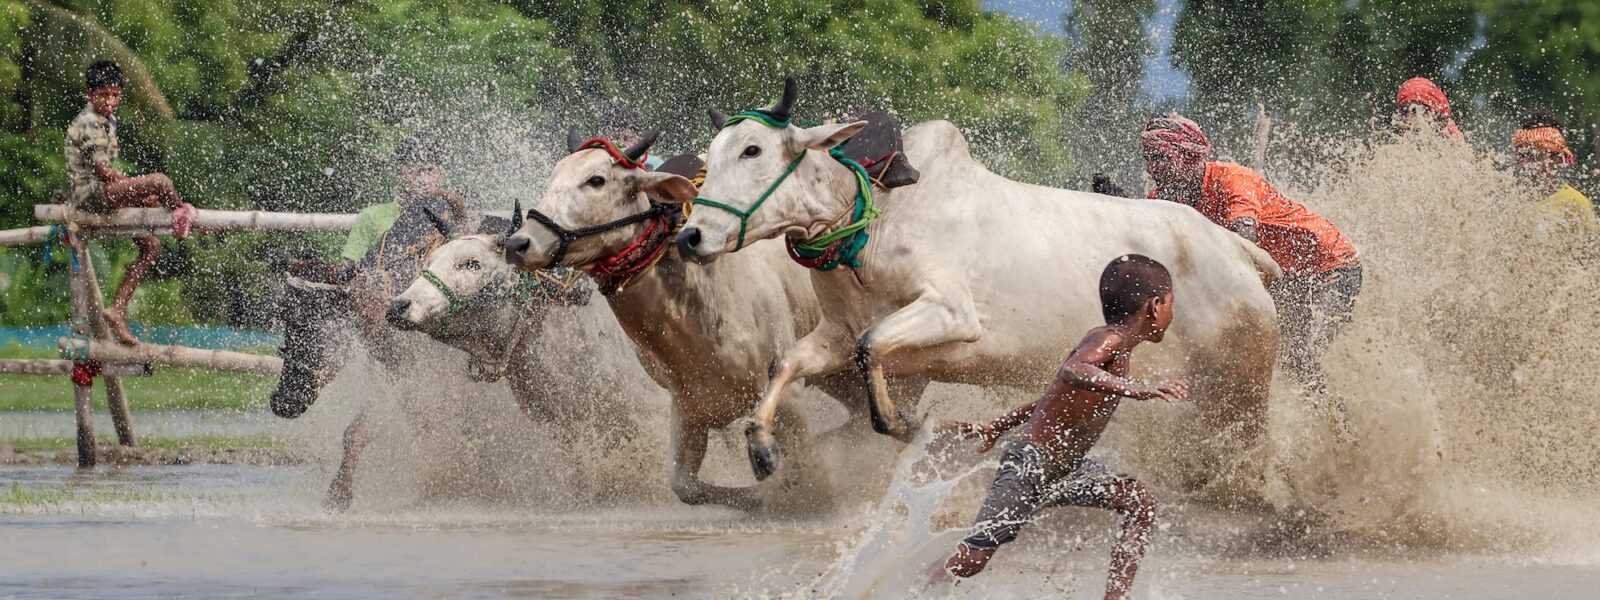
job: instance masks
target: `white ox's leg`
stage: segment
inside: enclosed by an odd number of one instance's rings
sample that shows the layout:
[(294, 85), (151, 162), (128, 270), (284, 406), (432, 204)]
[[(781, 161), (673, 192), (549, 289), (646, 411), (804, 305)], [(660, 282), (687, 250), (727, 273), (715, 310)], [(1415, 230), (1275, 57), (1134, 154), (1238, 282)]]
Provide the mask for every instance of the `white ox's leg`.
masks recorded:
[(758, 480), (764, 480), (776, 470), (778, 458), (778, 444), (773, 432), (779, 406), (787, 387), (796, 380), (837, 370), (845, 366), (849, 361), (851, 344), (849, 335), (841, 328), (824, 319), (813, 331), (802, 338), (776, 361), (770, 373), (769, 380), (755, 411), (755, 420), (746, 429), (749, 455), (754, 473)]
[(947, 343), (977, 341), (983, 332), (970, 295), (963, 290), (958, 294), (926, 293), (917, 300), (884, 318), (862, 335), (855, 356), (857, 366), (863, 374), (870, 395), (869, 404), (874, 430), (908, 442), (916, 434), (917, 424), (898, 412), (890, 395), (883, 367), (884, 360), (898, 350), (930, 347)]

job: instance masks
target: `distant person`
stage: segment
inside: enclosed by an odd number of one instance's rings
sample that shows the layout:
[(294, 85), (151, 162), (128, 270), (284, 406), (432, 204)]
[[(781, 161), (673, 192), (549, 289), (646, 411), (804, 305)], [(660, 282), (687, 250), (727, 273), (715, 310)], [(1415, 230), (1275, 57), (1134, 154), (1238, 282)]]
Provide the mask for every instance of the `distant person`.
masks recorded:
[(954, 554), (933, 568), (934, 582), (970, 577), (982, 572), (999, 547), (1014, 540), (1020, 530), (1044, 508), (1056, 505), (1112, 509), (1122, 515), (1117, 544), (1112, 553), (1105, 599), (1127, 599), (1141, 558), (1155, 529), (1156, 500), (1139, 481), (1118, 475), (1085, 456), (1101, 435), (1122, 399), (1178, 401), (1187, 399), (1188, 387), (1183, 381), (1143, 382), (1127, 378), (1133, 349), (1144, 341), (1159, 343), (1173, 320), (1172, 276), (1162, 264), (1136, 253), (1114, 259), (1104, 270), (1098, 286), (1106, 325), (1090, 330), (1066, 358), (1048, 389), (1037, 399), (985, 424), (947, 423), (941, 428), (980, 441), (979, 452), (988, 452), (1008, 430), (1026, 425), (1004, 454), (993, 484), (977, 515), (972, 533), (959, 544)]
[(1573, 231), (1589, 236), (1600, 234), (1600, 219), (1590, 199), (1565, 181), (1575, 162), (1575, 156), (1568, 146), (1561, 127), (1554, 118), (1537, 113), (1523, 119), (1513, 134), (1512, 143), (1516, 155), (1518, 171), (1521, 180), (1542, 198), (1541, 208), (1560, 218), (1562, 223)]
[(1396, 113), (1393, 119), (1393, 125), (1398, 131), (1405, 132), (1427, 127), (1456, 139), (1465, 140), (1465, 136), (1454, 121), (1450, 103), (1444, 92), (1432, 80), (1422, 77), (1416, 77), (1406, 81), (1399, 87), (1396, 97)]
[(1261, 174), (1241, 165), (1211, 160), (1212, 146), (1198, 124), (1178, 114), (1152, 118), (1140, 134), (1148, 172), (1157, 186), (1150, 196), (1191, 206), (1215, 223), (1236, 232), (1265, 250), (1286, 273), (1272, 289), (1286, 341), (1285, 365), (1319, 399), (1326, 391), (1325, 376), (1321, 366), (1322, 356), (1340, 329), (1349, 322), (1362, 282), (1362, 265), (1355, 246), (1333, 223), (1280, 193)]
[[(89, 66), (85, 73), (85, 96), (87, 104), (68, 126), (65, 137), (66, 172), (70, 185), (68, 203), (74, 208), (97, 213), (107, 213), (121, 208), (144, 207), (164, 207), (172, 209), (172, 233), (179, 238), (188, 237), (196, 213), (195, 208), (181, 199), (169, 178), (160, 172), (130, 177), (118, 171), (115, 164), (120, 152), (115, 113), (122, 100), (123, 72), (115, 62), (99, 61)], [(141, 235), (133, 238), (139, 254), (127, 268), (111, 305), (102, 312), (116, 338), (127, 346), (140, 344), (127, 325), (127, 310), (132, 297), (156, 260), (160, 247), (160, 241), (153, 235)]]

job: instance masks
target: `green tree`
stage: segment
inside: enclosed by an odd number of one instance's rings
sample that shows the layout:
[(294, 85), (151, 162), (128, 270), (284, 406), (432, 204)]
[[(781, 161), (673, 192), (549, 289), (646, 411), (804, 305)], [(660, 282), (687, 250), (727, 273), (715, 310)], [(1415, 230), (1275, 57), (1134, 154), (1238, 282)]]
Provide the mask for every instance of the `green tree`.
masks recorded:
[(1568, 131), (1569, 141), (1581, 156), (1593, 156), (1597, 142), (1596, 131), (1600, 126), (1600, 75), (1593, 66), (1600, 63), (1600, 47), (1594, 43), (1600, 36), (1600, 8), (1589, 2), (1566, 0), (1552, 0), (1543, 2), (1488, 2), (1485, 12), (1484, 46), (1474, 53), (1467, 70), (1471, 89), (1488, 99), (1491, 106), (1509, 117), (1514, 118), (1533, 112), (1547, 113), (1561, 120)]
[(1077, 0), (1064, 18), (1064, 25), (1072, 45), (1065, 68), (1069, 72), (1081, 73), (1091, 85), (1088, 94), (1076, 115), (1077, 127), (1067, 135), (1067, 141), (1078, 160), (1079, 176), (1100, 172), (1112, 174), (1125, 185), (1137, 180), (1143, 166), (1136, 135), (1148, 113), (1148, 101), (1140, 91), (1146, 61), (1153, 49), (1144, 26), (1155, 10), (1155, 0)]
[[(698, 148), (714, 134), (704, 116), (704, 109), (738, 110), (776, 96), (783, 75), (797, 75), (803, 84), (799, 109), (803, 116), (830, 117), (862, 105), (892, 108), (906, 124), (933, 118), (949, 119), (967, 132), (977, 150), (997, 171), (1039, 182), (1063, 184), (1069, 178), (1070, 152), (1061, 141), (1085, 89), (1083, 79), (1059, 69), (1064, 43), (1008, 16), (985, 13), (977, 0), (833, 0), (805, 3), (752, 3), (733, 0), (658, 2), (635, 0), (601, 3), (551, 1), (516, 3), (528, 15), (549, 21), (557, 32), (556, 42), (572, 53), (584, 78), (577, 88), (599, 99), (615, 96), (636, 103), (648, 120), (666, 131), (664, 146), (675, 148)], [(581, 121), (585, 106), (574, 106), (568, 114)]]

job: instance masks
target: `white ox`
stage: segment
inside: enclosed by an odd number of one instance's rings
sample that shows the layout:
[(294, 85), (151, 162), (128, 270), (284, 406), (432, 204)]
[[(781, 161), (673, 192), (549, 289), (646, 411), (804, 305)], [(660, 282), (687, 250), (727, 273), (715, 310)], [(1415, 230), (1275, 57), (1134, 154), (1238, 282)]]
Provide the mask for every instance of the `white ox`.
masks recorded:
[[(773, 358), (818, 322), (818, 305), (804, 272), (791, 268), (781, 246), (767, 243), (713, 265), (688, 264), (672, 253), (670, 234), (655, 241), (669, 247), (659, 261), (606, 298), (616, 318), (636, 345), (639, 357), (649, 375), (672, 394), (672, 490), (686, 504), (710, 503), (751, 510), (760, 504), (758, 489), (714, 486), (699, 478), (710, 431), (722, 429), (750, 413), (754, 396), (766, 381)], [(679, 176), (627, 168), (600, 148), (577, 150), (556, 163), (545, 194), (532, 211), (567, 231), (589, 228), (592, 233), (571, 240), (564, 250), (556, 233), (532, 219), (506, 242), (506, 260), (531, 270), (558, 264), (588, 268), (633, 246), (645, 231), (646, 221), (607, 226), (658, 209), (647, 196), (695, 195), (693, 183)], [(845, 402), (853, 417), (864, 418), (865, 396), (853, 378), (835, 377), (815, 380), (816, 387)], [(800, 444), (806, 439), (802, 428), (785, 431), (785, 444)], [(919, 395), (925, 382), (907, 381), (904, 393)], [(784, 414), (785, 423), (802, 424), (798, 414)], [(792, 470), (787, 480), (799, 481), (801, 474)], [(640, 156), (641, 148), (629, 148), (629, 156)]]
[[(782, 356), (762, 396), (748, 438), (752, 463), (758, 477), (770, 472), (776, 459), (773, 416), (787, 387), (798, 379), (836, 372), (853, 364), (866, 379), (874, 429), (907, 440), (918, 426), (895, 410), (885, 376), (924, 376), (936, 381), (1011, 386), (1035, 392), (1048, 384), (1063, 353), (1089, 329), (1103, 323), (1096, 287), (1102, 268), (1119, 254), (1143, 253), (1167, 265), (1175, 277), (1175, 322), (1164, 343), (1140, 352), (1135, 368), (1187, 377), (1210, 425), (1235, 425), (1252, 439), (1264, 414), (1277, 345), (1276, 312), (1265, 286), (1281, 274), (1271, 258), (1252, 244), (1179, 204), (1118, 198), (1018, 183), (994, 174), (971, 157), (965, 139), (950, 122), (932, 120), (905, 132), (905, 153), (922, 175), (917, 184), (875, 194), (883, 215), (871, 223), (860, 267), (811, 272), (822, 307), (822, 322)], [(754, 119), (723, 128), (711, 142), (701, 197), (748, 213), (764, 193), (769, 196), (744, 222), (732, 212), (709, 205), (697, 206), (677, 238), (681, 253), (703, 263), (723, 260), (738, 247), (742, 224), (747, 242), (781, 236), (800, 240), (828, 231), (853, 204), (857, 189), (854, 174), (826, 152), (862, 129), (864, 122), (775, 128)], [(792, 82), (778, 105), (767, 110), (786, 115), (794, 99)], [(795, 160), (799, 164), (785, 183), (771, 187)], [(686, 192), (666, 198), (687, 203)]]

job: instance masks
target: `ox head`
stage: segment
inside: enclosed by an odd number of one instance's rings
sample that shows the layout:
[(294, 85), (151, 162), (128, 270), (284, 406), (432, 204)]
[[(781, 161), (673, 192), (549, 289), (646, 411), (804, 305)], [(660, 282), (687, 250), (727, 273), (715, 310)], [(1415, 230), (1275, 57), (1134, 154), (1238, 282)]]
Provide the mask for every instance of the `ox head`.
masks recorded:
[[(623, 164), (603, 148), (585, 147), (575, 134), (569, 134), (569, 154), (556, 164), (548, 180), (546, 191), (519, 229), (505, 241), (505, 260), (528, 271), (556, 266), (582, 266), (621, 252), (637, 238), (646, 224), (643, 220), (629, 221), (651, 209), (649, 198), (670, 202), (687, 203), (695, 196), (696, 188), (690, 180), (679, 175), (641, 170)], [(630, 161), (641, 160), (657, 136), (653, 131), (620, 153)]]
[(849, 176), (848, 172), (825, 153), (868, 125), (863, 121), (800, 127), (787, 123), (797, 95), (793, 78), (786, 81), (783, 98), (774, 105), (751, 112), (764, 114), (767, 118), (728, 117), (711, 110), (712, 122), (720, 128), (708, 151), (706, 177), (694, 210), (676, 240), (682, 257), (705, 263), (760, 240), (785, 235), (808, 239), (827, 228), (841, 212), (832, 187), (835, 176)]
[(479, 310), (494, 302), (515, 302), (516, 288), (520, 282), (520, 274), (502, 258), (503, 233), (464, 236), (449, 241), (435, 249), (427, 259), (422, 273), (402, 292), (390, 300), (386, 314), (387, 321), (397, 329), (424, 331), (435, 337), (445, 336), (450, 321), (468, 310)]

